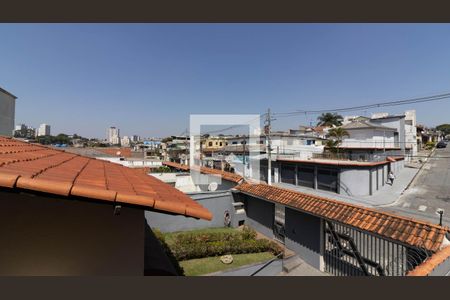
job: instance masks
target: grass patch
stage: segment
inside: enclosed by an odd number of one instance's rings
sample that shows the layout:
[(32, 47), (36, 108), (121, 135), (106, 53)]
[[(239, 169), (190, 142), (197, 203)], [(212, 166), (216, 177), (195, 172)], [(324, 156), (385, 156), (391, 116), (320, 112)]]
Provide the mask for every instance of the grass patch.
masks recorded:
[(275, 257), (272, 253), (268, 252), (263, 252), (259, 253), (239, 254), (233, 254), (233, 263), (229, 264), (225, 264), (220, 261), (220, 257), (210, 257), (180, 261), (180, 264), (184, 270), (186, 276), (196, 276), (205, 274), (237, 268), (246, 265), (266, 261), (271, 259)]

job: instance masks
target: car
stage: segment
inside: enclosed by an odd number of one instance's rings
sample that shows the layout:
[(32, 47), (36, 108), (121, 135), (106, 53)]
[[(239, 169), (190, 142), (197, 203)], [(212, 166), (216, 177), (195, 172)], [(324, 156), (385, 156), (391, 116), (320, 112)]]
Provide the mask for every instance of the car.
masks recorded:
[(436, 148), (446, 148), (447, 144), (446, 142), (442, 141), (441, 141), (437, 143)]

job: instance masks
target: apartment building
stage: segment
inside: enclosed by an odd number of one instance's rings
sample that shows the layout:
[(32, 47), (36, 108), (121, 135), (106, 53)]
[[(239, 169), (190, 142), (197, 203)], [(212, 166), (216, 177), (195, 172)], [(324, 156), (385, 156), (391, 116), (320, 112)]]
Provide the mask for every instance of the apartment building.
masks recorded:
[(7, 136), (12, 136), (14, 128), (15, 120), (15, 102), (17, 97), (5, 90), (0, 87), (0, 135)]

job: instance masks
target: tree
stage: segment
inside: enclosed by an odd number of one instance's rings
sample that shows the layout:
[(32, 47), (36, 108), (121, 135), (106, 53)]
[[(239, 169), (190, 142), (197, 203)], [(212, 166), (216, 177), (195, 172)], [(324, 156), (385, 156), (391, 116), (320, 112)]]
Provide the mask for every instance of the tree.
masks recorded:
[(331, 127), (336, 126), (341, 126), (342, 124), (343, 118), (341, 115), (334, 113), (322, 113), (322, 115), (318, 116), (317, 120), (318, 120), (317, 126), (327, 126)]
[(338, 152), (339, 146), (341, 144), (344, 137), (349, 137), (349, 133), (344, 129), (341, 127), (337, 127), (339, 128), (333, 128), (328, 131), (328, 135), (331, 139), (332, 138), (331, 142), (327, 142), (327, 146), (331, 148), (329, 149), (332, 149), (332, 152)]
[(438, 126), (436, 126), (436, 129), (443, 132), (445, 136), (450, 134), (450, 124), (442, 124)]

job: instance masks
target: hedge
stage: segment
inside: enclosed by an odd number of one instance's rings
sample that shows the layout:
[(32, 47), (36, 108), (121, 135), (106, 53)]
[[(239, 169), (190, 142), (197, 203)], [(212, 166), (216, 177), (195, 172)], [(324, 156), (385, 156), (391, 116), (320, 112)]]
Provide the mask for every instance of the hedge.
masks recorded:
[(282, 251), (281, 247), (277, 244), (275, 242), (264, 239), (256, 240), (256, 232), (245, 226), (243, 231), (239, 231), (228, 233), (219, 232), (198, 234), (192, 233), (180, 234), (176, 236), (174, 242), (171, 246), (172, 251), (177, 260), (183, 260), (213, 256), (217, 256), (229, 254), (239, 254), (265, 252), (269, 251), (276, 255)]

